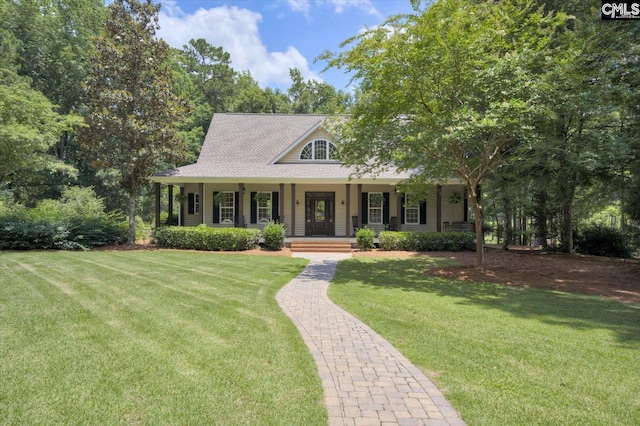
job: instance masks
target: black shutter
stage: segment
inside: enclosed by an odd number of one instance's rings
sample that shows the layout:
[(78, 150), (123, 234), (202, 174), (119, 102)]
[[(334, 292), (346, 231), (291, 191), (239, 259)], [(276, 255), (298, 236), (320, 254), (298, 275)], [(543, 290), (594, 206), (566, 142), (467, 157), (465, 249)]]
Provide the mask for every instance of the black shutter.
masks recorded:
[(364, 192), (362, 192), (362, 224), (363, 226), (367, 224), (368, 224), (368, 210), (369, 206), (368, 197), (368, 193)]
[(464, 195), (463, 210), (464, 208), (463, 215), (464, 213), (463, 220), (465, 222), (469, 221), (468, 220), (469, 205), (468, 204), (468, 193), (466, 187), (464, 190)]
[(191, 215), (195, 214), (195, 194), (193, 193), (189, 193), (188, 196), (188, 214)]
[(279, 192), (274, 191), (271, 195), (272, 211), (272, 220), (274, 221), (278, 221), (279, 219)]
[(406, 196), (404, 193), (401, 198), (401, 224), (405, 224), (405, 204)]
[(425, 200), (424, 202), (420, 203), (420, 207), (419, 216), (420, 214), (419, 223), (422, 224), (427, 224), (427, 204)]
[(384, 200), (383, 209), (383, 224), (389, 224), (390, 208), (390, 193), (388, 192), (384, 192), (383, 195)]
[(240, 194), (237, 190), (234, 194), (234, 222), (235, 226), (239, 226), (239, 213), (238, 209), (239, 205), (239, 200)]
[(216, 224), (220, 223), (220, 209), (218, 204), (217, 206), (215, 202), (216, 196), (220, 193), (214, 191), (213, 194), (214, 199), (213, 208), (213, 223)]
[(250, 211), (250, 223), (252, 224), (256, 224), (257, 222), (257, 216), (258, 204), (256, 200), (255, 199), (257, 192), (251, 192), (250, 195), (250, 200), (251, 204)]

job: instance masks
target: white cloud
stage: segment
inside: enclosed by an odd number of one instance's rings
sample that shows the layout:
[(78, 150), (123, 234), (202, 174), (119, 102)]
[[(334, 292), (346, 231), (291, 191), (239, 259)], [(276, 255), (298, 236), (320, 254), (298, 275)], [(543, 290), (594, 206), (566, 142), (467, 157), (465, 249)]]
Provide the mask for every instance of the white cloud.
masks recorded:
[(370, 0), (328, 0), (328, 3), (333, 6), (335, 12), (339, 14), (345, 11), (345, 9), (352, 8), (356, 8), (362, 10), (368, 14), (373, 15), (379, 15), (379, 13), (373, 5)]
[(287, 3), (293, 11), (306, 13), (310, 10), (310, 5), (309, 0), (287, 0)]
[[(359, 9), (367, 14), (372, 15), (381, 16), (370, 0), (315, 0), (314, 4), (319, 7), (327, 6), (328, 7), (333, 8), (334, 13), (341, 14), (348, 9)], [(312, 4), (311, 0), (283, 0), (293, 12), (302, 12), (308, 20), (312, 17), (311, 10)]]
[(289, 68), (298, 68), (305, 78), (320, 78), (310, 70), (308, 60), (294, 47), (290, 46), (283, 52), (270, 52), (261, 39), (258, 25), (262, 20), (261, 14), (243, 8), (225, 6), (206, 9), (201, 8), (192, 14), (184, 14), (174, 2), (164, 1), (159, 17), (160, 29), (157, 34), (173, 47), (181, 48), (192, 39), (204, 38), (212, 46), (220, 46), (231, 55), (231, 66), (237, 71), (249, 70), (262, 87), (276, 86), (285, 88), (290, 84)]

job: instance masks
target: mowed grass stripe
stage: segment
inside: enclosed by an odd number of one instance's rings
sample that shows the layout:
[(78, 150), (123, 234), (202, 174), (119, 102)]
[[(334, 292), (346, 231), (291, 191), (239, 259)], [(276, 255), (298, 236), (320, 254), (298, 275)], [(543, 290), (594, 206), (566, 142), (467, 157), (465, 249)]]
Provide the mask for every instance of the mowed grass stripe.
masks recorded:
[(428, 373), (470, 425), (640, 425), (640, 306), (600, 298), (535, 289), (441, 279), (425, 275), (424, 271), (439, 264), (439, 259), (376, 259), (356, 258), (340, 263), (329, 293), (331, 299), (379, 332), (410, 359)]
[[(21, 424), (81, 423), (86, 424), (326, 424), (326, 411), (323, 405), (321, 385), (313, 361), (295, 328), (277, 305), (272, 295), (302, 269), (306, 261), (288, 258), (268, 258), (173, 252), (29, 252), (25, 253), (0, 253), (0, 335), (2, 339), (0, 346), (0, 423)], [(245, 285), (238, 277), (238, 270), (245, 271)]]

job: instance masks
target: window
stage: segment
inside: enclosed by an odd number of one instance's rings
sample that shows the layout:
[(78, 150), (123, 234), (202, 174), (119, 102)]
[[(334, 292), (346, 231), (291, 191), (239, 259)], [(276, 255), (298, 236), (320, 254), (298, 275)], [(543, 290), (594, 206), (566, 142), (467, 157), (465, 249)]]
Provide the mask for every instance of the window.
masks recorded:
[(229, 224), (229, 223), (233, 224), (235, 215), (235, 199), (234, 192), (224, 192), (223, 198), (219, 205), (220, 211), (220, 223)]
[(406, 193), (405, 198), (405, 224), (419, 224), (420, 214), (419, 204), (413, 201), (412, 200), (410, 195)]
[(303, 147), (301, 151), (299, 156), (300, 160), (334, 160), (336, 155), (337, 150), (336, 146), (332, 142), (325, 140), (314, 140)]
[(271, 215), (272, 211), (271, 206), (271, 192), (258, 192), (257, 202), (257, 215), (258, 223), (268, 223), (271, 219)]
[(368, 220), (369, 224), (383, 224), (383, 210), (384, 198), (383, 193), (379, 192), (377, 193), (369, 193), (368, 214)]
[(188, 214), (190, 215), (199, 214), (200, 210), (200, 204), (199, 193), (189, 193), (188, 196)]

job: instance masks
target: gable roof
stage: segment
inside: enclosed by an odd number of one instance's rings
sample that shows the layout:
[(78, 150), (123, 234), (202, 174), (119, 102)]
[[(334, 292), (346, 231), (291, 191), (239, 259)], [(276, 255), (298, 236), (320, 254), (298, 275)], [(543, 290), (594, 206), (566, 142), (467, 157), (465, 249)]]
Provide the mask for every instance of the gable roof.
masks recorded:
[[(196, 163), (160, 173), (152, 178), (152, 181), (170, 183), (205, 182), (249, 183), (254, 182), (294, 183), (304, 181), (325, 182), (330, 183), (347, 182), (355, 169), (344, 167), (338, 163), (296, 163), (278, 164), (277, 160), (303, 142), (304, 138), (323, 125), (327, 115), (305, 114), (258, 114), (216, 113), (213, 117), (199, 157)], [(381, 183), (393, 182), (408, 178), (409, 174), (399, 174), (389, 170), (376, 176), (375, 180)], [(373, 176), (352, 179), (354, 183), (373, 181)]]
[(284, 157), (296, 148), (303, 142), (316, 130), (322, 127), (324, 121), (320, 121), (311, 128), (307, 130), (304, 134), (299, 137), (290, 145), (270, 162), (270, 164), (275, 164)]

